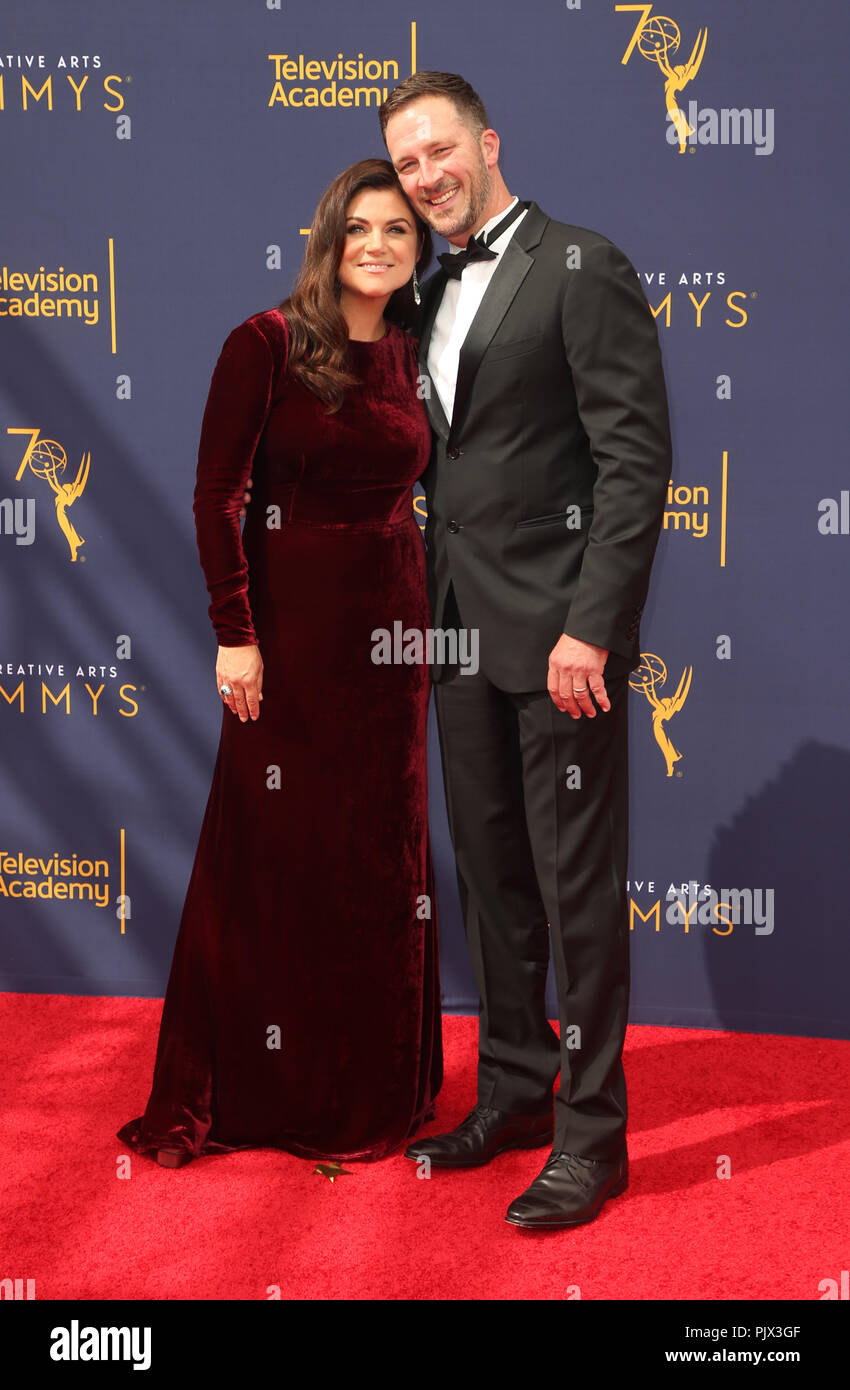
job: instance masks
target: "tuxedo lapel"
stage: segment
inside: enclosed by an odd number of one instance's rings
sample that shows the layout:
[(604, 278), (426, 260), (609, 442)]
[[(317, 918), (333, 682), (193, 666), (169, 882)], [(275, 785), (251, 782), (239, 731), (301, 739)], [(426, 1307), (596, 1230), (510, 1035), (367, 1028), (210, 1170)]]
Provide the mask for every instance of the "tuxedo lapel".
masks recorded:
[(449, 433), (449, 425), (438, 393), (428, 371), (427, 361), (428, 351), (436, 313), (442, 300), (443, 292), (448, 278), (441, 267), (422, 287), (425, 302), (420, 326), (419, 343), (419, 367), (420, 375), (427, 384), (427, 392), (425, 396), (425, 405), (431, 427), (446, 440)]
[(441, 268), (427, 283), (430, 293), (424, 312), (419, 343), (420, 370), (427, 378), (430, 390), (426, 403), (431, 424), (450, 445), (458, 436), (469, 401), (476, 373), (485, 351), (533, 263), (529, 250), (538, 245), (549, 218), (534, 201), (530, 201), (528, 210), (510, 239), (489, 282), (460, 350), (451, 427), (427, 370), (427, 357), (434, 322), (448, 277)]

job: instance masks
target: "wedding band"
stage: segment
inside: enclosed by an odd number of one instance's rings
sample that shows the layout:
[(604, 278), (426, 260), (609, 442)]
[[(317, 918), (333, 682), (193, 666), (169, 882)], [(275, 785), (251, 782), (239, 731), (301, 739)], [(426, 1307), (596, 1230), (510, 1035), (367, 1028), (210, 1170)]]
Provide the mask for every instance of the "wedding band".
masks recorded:
[(587, 691), (588, 687), (586, 685), (585, 687), (579, 688), (573, 687), (573, 694), (579, 693), (583, 693)]
[(232, 694), (232, 688), (228, 685), (224, 684), (220, 688), (221, 693), (226, 696)]

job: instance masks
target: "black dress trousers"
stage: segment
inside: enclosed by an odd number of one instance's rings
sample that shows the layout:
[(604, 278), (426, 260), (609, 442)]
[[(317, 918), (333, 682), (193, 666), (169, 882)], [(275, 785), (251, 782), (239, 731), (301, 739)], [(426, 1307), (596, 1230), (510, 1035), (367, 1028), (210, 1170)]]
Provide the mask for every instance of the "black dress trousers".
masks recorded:
[[(513, 1112), (546, 1109), (559, 1069), (562, 1077), (555, 1098), (555, 1151), (574, 1152), (586, 1158), (606, 1160), (617, 1156), (625, 1144), (627, 1107), (622, 1055), (628, 1013), (629, 939), (626, 884), (628, 841), (628, 673), (605, 677), (611, 710), (577, 720), (558, 710), (546, 689), (519, 693), (500, 690), (484, 675), (446, 666), (434, 688), (447, 806), (468, 945), (480, 994), (478, 1103)], [(551, 939), (558, 996), (561, 1043), (546, 1018), (545, 993)]]

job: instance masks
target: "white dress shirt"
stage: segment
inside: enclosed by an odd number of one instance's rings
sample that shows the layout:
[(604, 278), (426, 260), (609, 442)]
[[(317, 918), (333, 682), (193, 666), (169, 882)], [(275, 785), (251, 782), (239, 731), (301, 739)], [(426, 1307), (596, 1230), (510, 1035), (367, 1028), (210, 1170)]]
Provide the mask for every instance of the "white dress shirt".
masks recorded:
[[(449, 423), (452, 416), (460, 350), (502, 253), (528, 210), (524, 210), (488, 248), (496, 252), (496, 258), (476, 261), (466, 266), (460, 279), (448, 278), (435, 318), (428, 350), (427, 367)], [(475, 235), (479, 239), (496, 225), (519, 200), (515, 196), (510, 204), (485, 223)], [(449, 244), (450, 253), (458, 254), (463, 248)]]

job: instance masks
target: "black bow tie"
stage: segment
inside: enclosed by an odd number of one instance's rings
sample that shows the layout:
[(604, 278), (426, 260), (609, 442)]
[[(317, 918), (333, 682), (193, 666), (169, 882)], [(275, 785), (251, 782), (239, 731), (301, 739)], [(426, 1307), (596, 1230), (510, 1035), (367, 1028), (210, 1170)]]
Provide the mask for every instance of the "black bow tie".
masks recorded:
[[(475, 236), (469, 240), (465, 249), (457, 253), (447, 252), (438, 255), (437, 259), (448, 276), (457, 279), (461, 279), (464, 268), (473, 261), (495, 259), (498, 254), (485, 244), (484, 233), (480, 242)], [(495, 241), (520, 214), (528, 207), (528, 203), (518, 200), (511, 208), (504, 218), (492, 228), (488, 236), (490, 242)]]
[(465, 267), (470, 263), (480, 260), (497, 259), (497, 253), (490, 249), (473, 237), (467, 244), (465, 249), (457, 253), (447, 252), (440, 254), (437, 258), (448, 276), (459, 280)]

